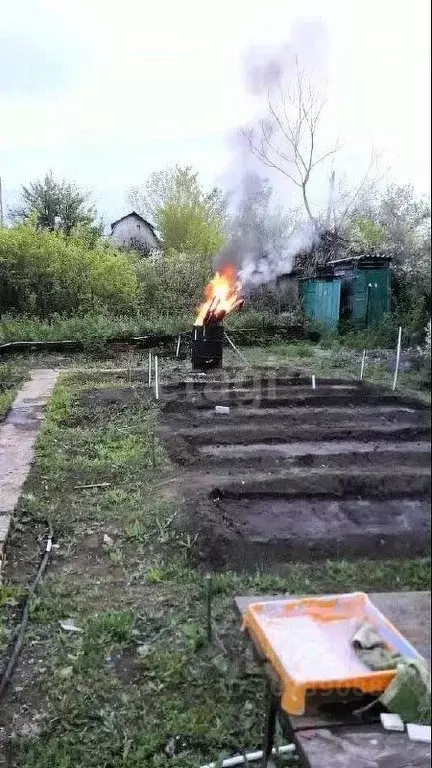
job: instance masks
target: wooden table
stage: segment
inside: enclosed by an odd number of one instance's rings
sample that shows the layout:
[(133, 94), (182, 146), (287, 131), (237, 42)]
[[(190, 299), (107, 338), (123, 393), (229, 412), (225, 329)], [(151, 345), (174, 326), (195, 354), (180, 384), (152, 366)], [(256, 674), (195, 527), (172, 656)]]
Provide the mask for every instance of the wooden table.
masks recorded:
[[(268, 677), (268, 698), (263, 750), (269, 755), (273, 743), (275, 724), (278, 716), (286, 738), (295, 743), (303, 768), (429, 768), (431, 761), (431, 745), (410, 741), (405, 733), (386, 732), (379, 723), (363, 724), (343, 710), (332, 716), (312, 702), (303, 717), (289, 716), (281, 710), (277, 682), (272, 671), (266, 666)], [(430, 663), (431, 657), (431, 616), (430, 593), (424, 592), (407, 593), (379, 593), (369, 595), (372, 601), (406, 637), (409, 641)], [(242, 596), (235, 599), (236, 610), (242, 617), (250, 603), (268, 600), (281, 599), (281, 595), (273, 596)], [(265, 664), (265, 658), (254, 640), (250, 637), (258, 660)], [(266, 756), (262, 765), (267, 766)]]

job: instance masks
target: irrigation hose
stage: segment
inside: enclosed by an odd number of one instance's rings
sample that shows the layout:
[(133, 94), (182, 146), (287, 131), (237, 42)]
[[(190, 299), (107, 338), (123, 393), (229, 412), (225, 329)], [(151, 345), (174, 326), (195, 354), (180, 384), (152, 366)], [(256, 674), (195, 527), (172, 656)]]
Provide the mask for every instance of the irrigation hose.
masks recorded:
[(21, 650), (24, 636), (30, 613), (30, 602), (45, 571), (49, 561), (52, 549), (52, 545), (53, 533), (50, 527), (43, 557), (40, 564), (35, 578), (29, 587), (20, 625), (16, 635), (14, 646), (6, 668), (0, 682), (0, 701), (10, 681)]
[[(225, 759), (220, 762), (213, 762), (200, 767), (203, 768), (217, 768), (220, 766), (223, 768), (228, 768), (232, 766), (244, 765), (263, 759), (263, 752), (260, 750), (255, 752), (247, 753), (230, 758)], [(276, 747), (272, 749), (272, 755), (274, 756), (292, 754), (295, 752), (295, 744), (287, 744), (278, 748)]]

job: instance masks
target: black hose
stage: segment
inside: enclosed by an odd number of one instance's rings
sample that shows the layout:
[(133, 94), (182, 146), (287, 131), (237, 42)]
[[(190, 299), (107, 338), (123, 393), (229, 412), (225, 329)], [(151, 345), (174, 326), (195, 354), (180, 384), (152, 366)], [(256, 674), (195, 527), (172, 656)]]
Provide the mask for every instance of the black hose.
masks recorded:
[[(81, 352), (86, 350), (86, 344), (80, 340), (49, 341), (33, 340), (31, 341), (13, 341), (0, 344), (0, 356), (15, 352), (35, 351), (76, 352)], [(143, 348), (151, 348), (157, 345), (170, 343), (176, 340), (179, 334), (174, 335), (153, 333), (140, 337), (126, 336), (112, 337), (99, 341), (103, 347), (115, 344), (127, 344)], [(94, 343), (99, 343), (96, 338)], [(179, 335), (185, 335), (185, 331)]]
[(15, 666), (21, 650), (25, 631), (28, 622), (30, 611), (30, 602), (45, 571), (52, 551), (52, 540), (53, 534), (50, 528), (47, 540), (44, 554), (35, 578), (28, 588), (27, 599), (24, 608), (20, 625), (17, 631), (16, 637), (12, 652), (7, 665), (0, 682), (0, 700), (1, 700), (9, 682), (10, 682)]
[[(82, 352), (91, 347), (91, 343), (86, 343), (80, 340), (46, 341), (34, 340), (32, 341), (11, 341), (0, 344), (0, 357), (19, 352), (53, 352), (64, 353), (69, 352), (73, 353)], [(151, 349), (156, 346), (170, 344), (176, 342), (179, 336), (187, 340), (191, 337), (191, 331), (182, 331), (174, 334), (150, 333), (140, 337), (129, 336), (111, 337), (100, 341), (100, 345), (105, 348), (115, 344), (126, 344), (143, 349)], [(299, 340), (305, 338), (304, 329), (300, 326), (295, 326), (284, 328), (270, 323), (264, 329), (266, 337), (283, 333), (285, 340)], [(237, 328), (230, 331), (230, 335), (235, 337), (239, 336), (244, 344), (254, 343), (254, 335), (261, 329), (253, 328)], [(96, 338), (94, 343), (99, 344)]]

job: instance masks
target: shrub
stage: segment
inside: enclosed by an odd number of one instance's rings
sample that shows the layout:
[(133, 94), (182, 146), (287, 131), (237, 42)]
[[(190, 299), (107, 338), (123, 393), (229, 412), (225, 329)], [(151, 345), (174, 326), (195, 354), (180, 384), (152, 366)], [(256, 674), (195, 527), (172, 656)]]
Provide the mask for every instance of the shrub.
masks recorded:
[[(363, 349), (396, 348), (398, 332), (398, 320), (394, 315), (388, 314), (383, 319), (381, 323), (364, 328), (357, 328), (346, 323), (342, 331), (340, 338), (341, 343), (348, 348), (357, 349)], [(404, 343), (406, 343), (406, 335), (404, 332)]]
[(167, 252), (165, 256), (156, 260), (144, 259), (137, 263), (137, 275), (139, 283), (139, 305), (141, 313), (146, 316), (154, 314), (169, 316), (176, 316), (189, 315), (193, 317), (198, 306), (203, 300), (203, 293), (204, 287), (211, 277), (212, 271), (211, 258), (180, 253), (171, 250)]
[(58, 234), (35, 230), (28, 225), (7, 229), (0, 229), (0, 311), (46, 317), (61, 312), (69, 314), (95, 310), (102, 308), (112, 312), (131, 312), (136, 308), (138, 293), (138, 284), (135, 264), (132, 256), (103, 249), (90, 250), (78, 242)]
[(430, 315), (431, 296), (430, 275), (430, 270), (404, 270), (400, 268), (395, 271), (394, 284), (394, 312), (397, 321), (397, 325), (401, 325), (408, 336), (411, 344), (416, 345), (424, 343), (425, 328)]

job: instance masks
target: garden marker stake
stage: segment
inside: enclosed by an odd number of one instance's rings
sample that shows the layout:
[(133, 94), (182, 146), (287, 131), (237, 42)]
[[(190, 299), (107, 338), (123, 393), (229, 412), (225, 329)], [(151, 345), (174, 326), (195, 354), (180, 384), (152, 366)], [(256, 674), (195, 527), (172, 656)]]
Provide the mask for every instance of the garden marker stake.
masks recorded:
[(155, 383), (155, 399), (158, 400), (159, 398), (159, 383), (158, 362), (158, 356), (155, 356), (154, 363)]
[(212, 640), (212, 578), (211, 574), (206, 574), (206, 618), (207, 640), (210, 643)]
[(366, 354), (366, 350), (363, 350), (360, 375), (360, 380), (363, 380), (365, 366)]
[(392, 389), (393, 389), (393, 391), (396, 389), (400, 359), (401, 349), (402, 331), (402, 327), (399, 327), (397, 347), (396, 361), (394, 377)]

